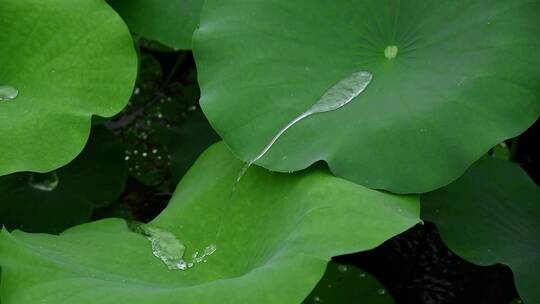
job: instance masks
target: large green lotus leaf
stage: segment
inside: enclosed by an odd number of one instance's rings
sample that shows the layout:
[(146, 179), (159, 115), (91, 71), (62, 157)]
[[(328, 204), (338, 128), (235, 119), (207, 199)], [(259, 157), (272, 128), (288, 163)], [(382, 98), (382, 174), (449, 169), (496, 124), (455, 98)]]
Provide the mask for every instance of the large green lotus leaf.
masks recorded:
[(18, 96), (11, 100), (0, 100), (0, 175), (21, 171), (46, 172), (57, 168), (69, 162), (81, 151), (89, 135), (92, 115), (110, 116), (121, 110), (127, 103), (135, 81), (137, 68), (137, 58), (129, 31), (118, 15), (103, 0), (47, 0), (2, 0), (0, 13), (0, 85), (11, 86), (18, 90)]
[(402, 193), (430, 191), (449, 183), (492, 147), (503, 140), (521, 133), (537, 119), (540, 109), (540, 2), (525, 0), (402, 1), (396, 0), (207, 0), (203, 9), (200, 28), (194, 34), (194, 47), (202, 92), (201, 105), (210, 122), (238, 157), (246, 161), (253, 160), (281, 128), (312, 106), (331, 88), (357, 71), (369, 71), (374, 77), (365, 91), (341, 109), (307, 117), (289, 129), (257, 164), (275, 171), (300, 170), (319, 160), (325, 160), (336, 175), (370, 187)]
[(525, 303), (540, 303), (540, 292), (538, 288), (540, 263), (540, 189), (518, 165), (498, 159), (487, 157), (478, 162), (461, 178), (444, 188), (422, 196), (422, 218), (435, 223), (443, 239), (450, 248), (464, 258), (476, 264), (487, 265), (501, 263), (511, 266), (517, 290)]
[(192, 43), (192, 36), (199, 23), (200, 14), (204, 1), (202, 0), (108, 0), (108, 2), (124, 19), (132, 31), (148, 39), (154, 40), (172, 48), (183, 49), (191, 49)]
[(344, 304), (356, 303), (369, 304), (393, 304), (394, 302), (392, 298), (383, 286), (379, 283), (377, 279), (371, 275), (354, 266), (334, 263), (330, 262), (323, 277), (308, 297), (304, 300), (303, 304), (321, 303)]
[[(243, 164), (232, 156), (224, 144), (219, 143), (205, 151), (180, 183), (169, 205), (151, 224), (156, 228), (172, 233), (185, 247), (185, 260), (213, 244), (217, 250), (204, 261), (186, 270), (169, 270), (164, 263), (153, 255), (150, 242), (142, 235), (134, 232), (121, 219), (107, 219), (75, 227), (58, 236), (4, 231), (0, 237), (0, 262), (2, 269), (0, 295), (4, 304), (49, 303), (107, 304), (238, 303), (301, 303), (323, 275), (328, 261), (332, 256), (370, 249), (419, 222), (419, 206), (417, 198), (412, 196), (398, 196), (368, 189), (333, 176), (323, 169), (314, 169), (295, 174), (280, 174), (253, 167), (231, 193), (232, 184)], [(170, 247), (158, 246), (157, 253)]]
[(29, 232), (43, 232), (56, 233), (89, 220), (93, 209), (105, 206), (117, 198), (123, 190), (127, 177), (127, 168), (124, 161), (124, 151), (120, 142), (108, 131), (102, 127), (94, 127), (89, 140), (83, 152), (73, 161), (67, 165), (55, 171), (42, 174), (25, 172), (12, 174), (0, 177), (0, 225), (4, 225), (9, 229), (19, 229)]

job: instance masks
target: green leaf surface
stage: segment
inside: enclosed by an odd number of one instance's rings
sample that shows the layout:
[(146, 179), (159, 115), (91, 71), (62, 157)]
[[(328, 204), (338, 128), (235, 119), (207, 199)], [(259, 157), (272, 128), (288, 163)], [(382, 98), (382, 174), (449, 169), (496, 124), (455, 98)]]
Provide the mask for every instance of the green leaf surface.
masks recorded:
[(106, 206), (118, 197), (123, 190), (127, 177), (127, 168), (123, 159), (124, 155), (123, 147), (113, 135), (102, 127), (94, 127), (90, 138), (83, 152), (73, 161), (67, 165), (55, 171), (43, 174), (24, 172), (0, 177), (0, 225), (4, 225), (9, 229), (19, 229), (29, 232), (40, 232), (59, 233), (67, 228), (89, 221), (93, 209)]
[(540, 237), (540, 189), (518, 165), (490, 157), (486, 157), (478, 162), (461, 178), (444, 188), (422, 196), (422, 218), (435, 223), (448, 247), (464, 258), (475, 264), (486, 265), (501, 263), (508, 265), (512, 269), (517, 290), (525, 303), (540, 303), (540, 291), (537, 286), (540, 281)]
[(341, 264), (330, 262), (323, 277), (308, 297), (304, 300), (303, 304), (317, 304), (321, 303), (344, 304), (358, 303), (367, 304), (394, 304), (393, 299), (375, 277), (354, 266)]
[(194, 36), (194, 48), (202, 94), (201, 105), (210, 122), (236, 155), (245, 161), (253, 160), (284, 126), (312, 106), (332, 87), (356, 71), (372, 72), (373, 80), (366, 90), (341, 109), (308, 117), (289, 129), (257, 164), (275, 171), (293, 171), (302, 169), (319, 160), (325, 160), (336, 175), (369, 187), (403, 193), (430, 191), (447, 184), (459, 176), (475, 161), (496, 144), (521, 133), (536, 120), (540, 112), (540, 34), (540, 5), (539, 1), (473, 0), (456, 1), (342, 0), (207, 0), (202, 13), (200, 26)]
[(8, 85), (18, 89), (18, 96), (11, 100), (0, 100), (0, 175), (21, 171), (47, 172), (70, 162), (83, 148), (89, 135), (92, 115), (111, 116), (120, 111), (127, 103), (135, 81), (137, 69), (137, 60), (130, 34), (119, 16), (102, 0), (74, 0), (70, 1), (54, 0), (2, 0), (0, 14), (0, 85)]
[(217, 250), (204, 261), (186, 270), (168, 270), (167, 266), (152, 254), (151, 244), (143, 235), (132, 232), (122, 219), (107, 219), (75, 227), (58, 236), (4, 231), (0, 237), (0, 262), (2, 269), (0, 295), (4, 304), (55, 303), (101, 304), (236, 303), (301, 303), (323, 275), (328, 261), (333, 256), (370, 249), (419, 222), (419, 204), (416, 196), (398, 196), (368, 189), (333, 176), (320, 167), (295, 174), (272, 173), (257, 167), (252, 168), (231, 193), (232, 184), (243, 164), (234, 158), (223, 143), (210, 147), (197, 161), (180, 183), (169, 205), (151, 224), (165, 232), (160, 234), (170, 240), (168, 233), (172, 233), (186, 250), (184, 257), (189, 261), (193, 254), (215, 244)]
[(147, 39), (154, 40), (172, 48), (181, 49), (191, 49), (192, 43), (192, 36), (199, 23), (200, 14), (204, 1), (198, 0), (108, 0), (108, 2), (122, 17), (128, 25), (131, 30)]

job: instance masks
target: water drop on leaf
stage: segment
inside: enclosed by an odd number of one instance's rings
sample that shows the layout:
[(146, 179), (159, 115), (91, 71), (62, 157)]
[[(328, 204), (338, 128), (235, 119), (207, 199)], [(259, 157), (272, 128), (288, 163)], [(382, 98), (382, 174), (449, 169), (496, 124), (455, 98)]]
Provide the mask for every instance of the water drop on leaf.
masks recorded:
[(246, 164), (241, 170), (235, 182), (235, 184), (239, 182), (241, 178), (246, 172), (249, 167), (264, 156), (284, 133), (290, 128), (302, 120), (314, 114), (328, 112), (339, 109), (347, 104), (362, 93), (366, 89), (373, 79), (373, 75), (369, 72), (365, 71), (358, 71), (360, 72), (355, 72), (338, 82), (324, 93), (321, 98), (306, 111), (302, 113), (292, 120), (278, 132), (261, 152), (260, 154)]
[(217, 246), (214, 244), (207, 246), (203, 251), (202, 255), (199, 257), (199, 250), (192, 254), (192, 260), (188, 261), (183, 258), (186, 250), (184, 245), (179, 241), (173, 233), (160, 228), (155, 227), (149, 224), (135, 223), (130, 223), (130, 229), (135, 232), (144, 235), (151, 243), (152, 254), (163, 262), (169, 270), (185, 270), (193, 267), (200, 262), (206, 262), (205, 258), (213, 254), (217, 250)]
[(185, 250), (185, 246), (178, 240), (174, 234), (165, 230), (149, 225), (142, 224), (138, 226), (140, 232), (145, 235), (151, 244), (153, 255), (160, 259), (170, 270), (174, 270), (178, 269), (183, 270), (187, 268), (187, 265), (183, 258)]
[(45, 191), (49, 192), (55, 190), (59, 183), (59, 179), (55, 171), (54, 172), (46, 173), (42, 174), (38, 173), (30, 173), (28, 181), (28, 184), (33, 188), (41, 191)]
[(0, 85), (0, 100), (6, 101), (15, 99), (18, 96), (19, 92), (16, 88), (8, 85)]

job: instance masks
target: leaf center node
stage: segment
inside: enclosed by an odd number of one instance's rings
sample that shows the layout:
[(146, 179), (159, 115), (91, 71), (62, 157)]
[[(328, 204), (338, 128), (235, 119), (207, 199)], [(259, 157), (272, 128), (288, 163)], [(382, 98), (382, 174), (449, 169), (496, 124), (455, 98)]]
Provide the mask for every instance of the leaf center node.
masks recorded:
[(398, 47), (395, 45), (389, 45), (391, 46), (387, 46), (384, 51), (384, 54), (387, 59), (393, 59), (397, 56), (398, 52)]

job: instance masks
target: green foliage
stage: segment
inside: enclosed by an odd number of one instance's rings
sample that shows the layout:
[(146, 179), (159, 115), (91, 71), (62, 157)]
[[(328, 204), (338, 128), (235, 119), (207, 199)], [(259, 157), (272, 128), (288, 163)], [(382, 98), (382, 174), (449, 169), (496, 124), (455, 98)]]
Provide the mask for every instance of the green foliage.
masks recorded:
[(538, 270), (540, 266), (540, 221), (540, 189), (518, 165), (493, 158), (487, 157), (474, 164), (461, 178), (444, 188), (422, 196), (422, 218), (436, 224), (443, 238), (450, 248), (464, 258), (476, 264), (483, 265), (502, 263), (510, 266), (514, 274), (516, 287), (522, 299), (527, 303), (540, 303), (540, 292), (537, 287), (540, 277)]
[(181, 49), (191, 49), (191, 37), (199, 22), (200, 13), (204, 0), (108, 0), (108, 3), (121, 15), (132, 31), (148, 39), (157, 41), (172, 48)]
[(58, 236), (4, 231), (0, 238), (0, 263), (2, 267), (0, 294), (5, 304), (48, 303), (98, 303), (102, 304), (141, 303), (216, 303), (216, 298), (221, 303), (297, 303), (302, 301), (321, 277), (331, 256), (370, 249), (419, 222), (419, 205), (416, 196), (398, 196), (368, 189), (332, 176), (326, 170), (314, 168), (294, 175), (272, 173), (260, 168), (252, 168), (233, 191), (232, 186), (238, 171), (243, 164), (232, 156), (223, 143), (210, 147), (199, 159), (179, 185), (169, 206), (150, 224), (174, 234), (185, 246), (187, 258), (213, 244), (217, 247), (216, 252), (188, 270), (170, 270), (152, 254), (150, 243), (143, 235), (132, 232), (122, 219), (107, 219), (75, 227)]
[(356, 303), (371, 304), (393, 304), (394, 302), (388, 293), (373, 276), (353, 266), (330, 262), (323, 277), (308, 297), (304, 300), (303, 304), (321, 303), (344, 304)]
[(540, 189), (514, 161), (531, 162), (530, 155), (519, 159), (518, 136), (540, 116), (540, 1), (523, 0), (400, 1), (396, 0), (68, 0), (0, 0), (0, 225), (0, 299), (5, 304), (331, 303), (393, 304), (399, 293), (356, 267), (329, 262), (335, 256), (370, 250), (421, 221), (418, 192), (422, 194), (422, 219), (434, 222), (449, 248), (464, 258), (479, 265), (506, 264), (512, 269), (519, 295), (528, 304), (540, 302), (537, 286), (540, 255)]
[(201, 18), (201, 25), (194, 35), (194, 50), (198, 65), (202, 92), (201, 105), (210, 122), (238, 157), (246, 161), (252, 160), (282, 127), (313, 105), (330, 87), (357, 71), (370, 71), (374, 78), (366, 91), (342, 109), (307, 118), (287, 131), (257, 164), (274, 171), (293, 171), (303, 169), (319, 160), (325, 160), (336, 175), (367, 186), (401, 193), (424, 192), (443, 186), (458, 177), (475, 161), (497, 143), (521, 133), (537, 119), (540, 112), (538, 81), (540, 77), (540, 34), (540, 9), (537, 1), (473, 0), (460, 1), (336, 0), (313, 1), (309, 0), (207, 0)]
[(18, 89), (18, 95), (14, 100), (0, 101), (0, 175), (21, 171), (46, 172), (57, 168), (69, 162), (82, 150), (89, 135), (91, 115), (111, 116), (117, 113), (126, 105), (136, 77), (137, 61), (131, 37), (122, 21), (108, 5), (100, 0), (73, 0), (69, 1), (55, 0), (2, 0), (0, 14), (0, 85), (8, 85)]
[(106, 206), (118, 197), (123, 190), (127, 177), (127, 169), (123, 161), (123, 150), (118, 140), (103, 128), (94, 128), (89, 141), (81, 154), (71, 163), (55, 171), (43, 174), (24, 172), (0, 177), (0, 224), (10, 229), (19, 229), (29, 232), (41, 232), (58, 233), (72, 226), (83, 223), (89, 220), (93, 209)]

